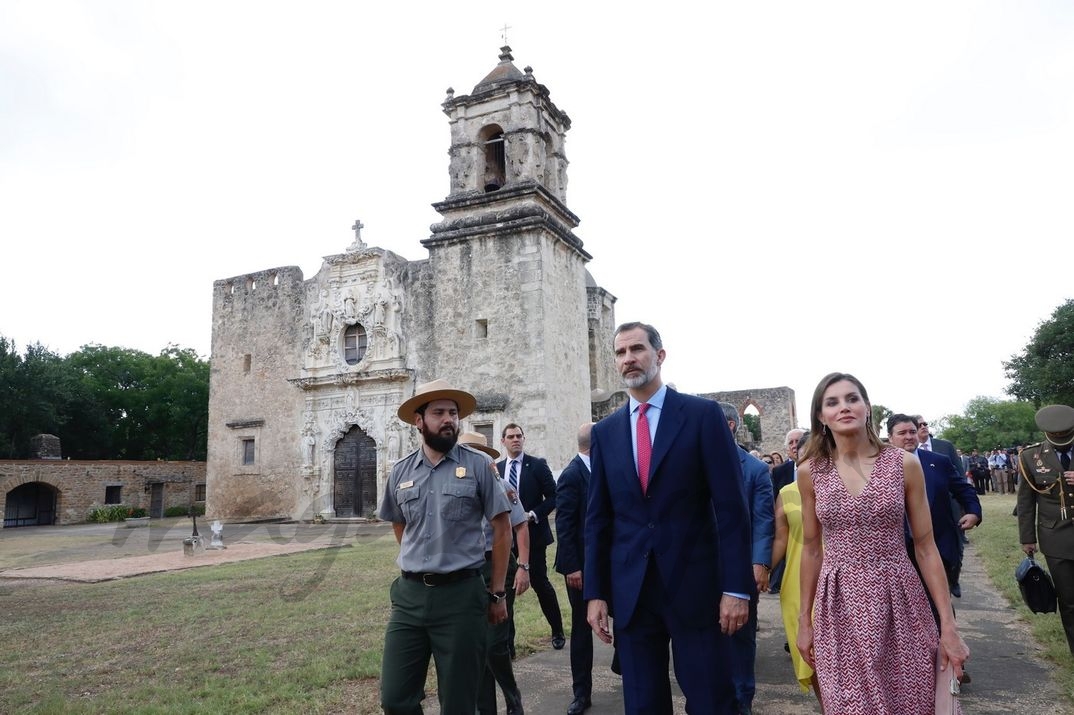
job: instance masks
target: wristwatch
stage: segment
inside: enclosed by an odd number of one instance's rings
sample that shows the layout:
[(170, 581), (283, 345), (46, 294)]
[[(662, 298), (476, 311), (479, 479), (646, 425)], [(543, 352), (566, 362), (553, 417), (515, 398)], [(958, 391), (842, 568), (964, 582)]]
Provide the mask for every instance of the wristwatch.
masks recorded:
[(489, 600), (490, 604), (497, 604), (505, 600), (506, 596), (506, 591), (501, 591), (499, 592), (488, 592), (489, 596)]
[(517, 565), (520, 568), (526, 571), (530, 571), (530, 567), (529, 563), (518, 562)]

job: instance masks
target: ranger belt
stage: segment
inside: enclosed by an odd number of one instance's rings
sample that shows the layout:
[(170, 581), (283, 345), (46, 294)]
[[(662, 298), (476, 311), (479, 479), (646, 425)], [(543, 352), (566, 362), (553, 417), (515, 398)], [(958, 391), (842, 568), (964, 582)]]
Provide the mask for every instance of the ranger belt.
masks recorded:
[(474, 577), (480, 575), (480, 569), (463, 569), (447, 573), (426, 573), (402, 571), (401, 574), (403, 578), (410, 580), (419, 581), (430, 587), (450, 584), (464, 579)]

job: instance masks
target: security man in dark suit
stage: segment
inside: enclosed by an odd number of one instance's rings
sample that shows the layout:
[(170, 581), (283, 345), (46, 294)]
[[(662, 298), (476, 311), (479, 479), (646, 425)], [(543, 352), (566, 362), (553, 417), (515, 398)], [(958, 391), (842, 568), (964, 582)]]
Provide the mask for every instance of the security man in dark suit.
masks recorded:
[[(782, 488), (796, 480), (797, 464), (797, 457), (801, 440), (805, 433), (802, 429), (795, 428), (786, 433), (785, 446), (788, 455), (786, 461), (772, 470), (771, 475), (773, 486), (773, 494), (778, 494)], [(784, 559), (771, 572), (768, 586), (770, 594), (776, 595), (780, 593), (785, 565)]]
[(554, 568), (565, 577), (567, 595), (571, 609), (570, 661), (571, 665), (573, 700), (567, 708), (567, 715), (580, 715), (591, 706), (593, 654), (593, 633), (587, 622), (587, 608), (583, 597), (584, 531), (590, 472), (589, 458), (592, 423), (585, 423), (578, 429), (578, 453), (563, 470), (557, 483), (556, 514), (557, 549)]
[[(538, 598), (541, 609), (552, 630), (552, 646), (559, 651), (566, 643), (558, 599), (547, 573), (546, 549), (554, 541), (549, 520), (551, 513), (556, 507), (556, 484), (545, 459), (524, 453), (525, 436), (521, 426), (512, 422), (502, 429), (501, 440), (507, 454), (506, 458), (496, 463), (496, 467), (510, 489), (515, 488), (529, 520), (530, 550), (530, 563), (518, 563), (519, 568), (529, 570), (531, 586)], [(514, 655), (514, 625), (512, 616), (510, 647)], [(513, 601), (508, 608), (513, 613)]]
[(1074, 655), (1074, 471), (1071, 463), (1074, 456), (1074, 408), (1066, 405), (1050, 405), (1040, 409), (1035, 416), (1036, 425), (1045, 435), (1047, 441), (1024, 448), (1017, 463), (1021, 476), (1017, 494), (1019, 535), (1024, 553), (1031, 555), (1039, 549), (1044, 553), (1058, 597), (1058, 607), (1070, 650)]

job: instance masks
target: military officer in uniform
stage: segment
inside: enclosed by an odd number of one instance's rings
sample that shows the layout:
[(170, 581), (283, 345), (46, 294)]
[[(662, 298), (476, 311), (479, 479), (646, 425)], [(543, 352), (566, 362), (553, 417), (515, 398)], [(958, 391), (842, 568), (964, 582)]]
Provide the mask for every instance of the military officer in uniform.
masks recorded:
[[(508, 556), (511, 546), (510, 503), (488, 456), (457, 444), (460, 420), (475, 411), (475, 397), (438, 380), (418, 386), (414, 396), (401, 405), (396, 415), (404, 422), (415, 425), (422, 434), (422, 446), (391, 467), (378, 517), (391, 522), (401, 551), (397, 560), (402, 572), (390, 588), (391, 611), (384, 640), (381, 682), (381, 705), (386, 715), (421, 715), (430, 654), (436, 662), (441, 713), (475, 713), (478, 690), (485, 667), (487, 626), (503, 623), (507, 617), (505, 583)], [(493, 526), (488, 587), (481, 575), (486, 562), (485, 519)]]
[(1024, 448), (1018, 461), (1021, 478), (1018, 489), (1018, 506), (1019, 536), (1024, 552), (1031, 555), (1039, 548), (1043, 552), (1057, 592), (1059, 610), (1070, 650), (1074, 655), (1074, 472), (1071, 465), (1074, 447), (1074, 408), (1066, 405), (1050, 405), (1039, 409), (1035, 418), (1038, 428), (1044, 432), (1047, 441)]

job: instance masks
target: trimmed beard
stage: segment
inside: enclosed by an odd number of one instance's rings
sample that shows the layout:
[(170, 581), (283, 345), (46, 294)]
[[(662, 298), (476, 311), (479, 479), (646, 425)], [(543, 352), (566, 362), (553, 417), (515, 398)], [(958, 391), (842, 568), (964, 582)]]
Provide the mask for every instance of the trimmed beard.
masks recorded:
[[(445, 454), (449, 451), (456, 445), (458, 438), (458, 431), (454, 426), (449, 424), (442, 427), (440, 433), (434, 433), (429, 430), (423, 420), (421, 431), (423, 438), (425, 444), (435, 451), (441, 454)], [(450, 432), (450, 434), (445, 434), (445, 432)]]
[(641, 375), (630, 377), (622, 376), (622, 382), (627, 388), (634, 389), (642, 387), (652, 381), (658, 375), (659, 366), (654, 363)]

